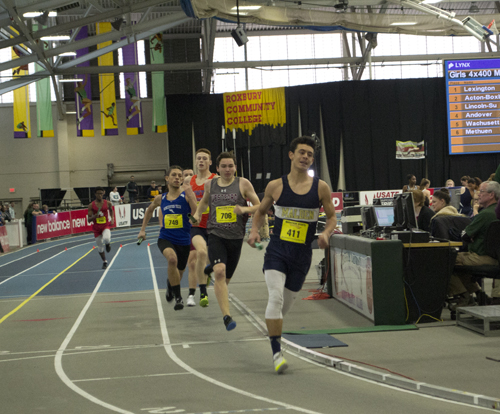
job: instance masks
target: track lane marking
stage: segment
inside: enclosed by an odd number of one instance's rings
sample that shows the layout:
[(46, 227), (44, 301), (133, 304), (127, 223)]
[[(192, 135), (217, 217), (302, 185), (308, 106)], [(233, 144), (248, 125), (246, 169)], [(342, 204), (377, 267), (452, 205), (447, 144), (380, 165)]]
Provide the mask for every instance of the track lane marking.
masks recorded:
[(268, 398), (234, 387), (219, 381), (194, 369), (179, 358), (174, 351), (169, 337), (164, 313), (159, 291), (150, 249), (148, 245), (148, 253), (150, 262), (152, 278), (157, 305), (158, 314), (160, 322), (160, 327), (163, 340), (163, 346), (168, 356), (179, 366), (199, 378), (212, 384), (244, 396), (279, 406), (285, 408), (308, 414), (320, 414), (319, 412), (296, 406)]
[(121, 246), (117, 251), (113, 258), (95, 287), (89, 299), (66, 337), (58, 350), (57, 350), (54, 361), (55, 371), (64, 384), (73, 391), (81, 396), (94, 403), (110, 410), (124, 414), (135, 414), (126, 410), (125, 410), (101, 400), (85, 391), (79, 387), (68, 377), (63, 368), (62, 363), (62, 358), (69, 343), (78, 329), (81, 323), (92, 303), (109, 270), (111, 269), (122, 248)]
[[(0, 324), (2, 323), (9, 317), (15, 313), (27, 304), (30, 300), (36, 296), (54, 281), (77, 263), (88, 255), (88, 254), (94, 250), (92, 248), (91, 250), (78, 259), (65, 269), (53, 278), (39, 289), (25, 300), (13, 310), (4, 316), (0, 320)], [(56, 255), (48, 259), (49, 260), (64, 252), (64, 250)], [(12, 277), (2, 282), (3, 283), (12, 278)], [(32, 267), (38, 266), (42, 262)], [(16, 275), (17, 276), (20, 274)]]

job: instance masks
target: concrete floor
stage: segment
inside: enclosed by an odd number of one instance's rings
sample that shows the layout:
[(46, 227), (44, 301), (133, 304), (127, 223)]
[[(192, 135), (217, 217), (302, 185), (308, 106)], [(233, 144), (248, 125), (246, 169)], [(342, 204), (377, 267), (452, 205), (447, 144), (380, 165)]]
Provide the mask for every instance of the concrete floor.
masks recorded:
[[(465, 396), (480, 394), (494, 399), (500, 397), (498, 375), (499, 363), (486, 358), (500, 359), (500, 338), (487, 337), (457, 326), (449, 320), (449, 311), (443, 310), (443, 322), (420, 324), (418, 330), (333, 335), (348, 347), (314, 349), (314, 353), (288, 345), (286, 354), (290, 367), (283, 376), (274, 374), (269, 343), (262, 328), (267, 292), (261, 269), (264, 254), (245, 245), (237, 272), (230, 286), (231, 312), (238, 325), (232, 332), (225, 331), (212, 288), (208, 291), (211, 300), (209, 308), (194, 307), (175, 312), (164, 298), (165, 263), (152, 239), (150, 249), (144, 243), (138, 248), (133, 241), (136, 231), (113, 231), (113, 260), (105, 273), (94, 250), (82, 258), (92, 247), (92, 238), (84, 237), (46, 243), (0, 257), (0, 379), (0, 404), (2, 413), (29, 413), (40, 412), (63, 413), (210, 413), (290, 410), (307, 413), (467, 413), (485, 408), (432, 397), (425, 389), (455, 389)], [(300, 300), (319, 287), (316, 270), (312, 267), (299, 299), (285, 321), (284, 330), (321, 329), (370, 326), (370, 322), (335, 300)], [(371, 373), (379, 373), (423, 386), (416, 393), (367, 379)], [(331, 357), (360, 368), (355, 375), (311, 361), (316, 355)], [(313, 266), (321, 260), (322, 252), (314, 251)], [(40, 245), (45, 249), (42, 257), (32, 253)], [(59, 252), (65, 244), (69, 246), (67, 256)], [(187, 288), (183, 288), (183, 296), (187, 298)], [(79, 262), (64, 270), (79, 258)]]

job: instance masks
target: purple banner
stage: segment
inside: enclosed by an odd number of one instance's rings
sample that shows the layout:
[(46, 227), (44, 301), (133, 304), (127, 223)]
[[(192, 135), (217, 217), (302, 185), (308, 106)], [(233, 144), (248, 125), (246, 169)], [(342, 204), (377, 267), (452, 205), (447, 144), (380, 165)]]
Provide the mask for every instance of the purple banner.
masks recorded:
[[(125, 101), (127, 125), (127, 135), (132, 135), (143, 134), (143, 129), (142, 108), (140, 98), (139, 79), (139, 75), (136, 71), (135, 73), (124, 73), (125, 89)], [(122, 48), (123, 58), (123, 65), (138, 65), (136, 42)]]
[[(76, 83), (74, 91), (76, 95), (75, 98), (76, 112), (77, 136), (81, 136), (94, 137), (94, 127), (92, 111), (92, 98), (90, 74), (85, 75), (77, 75), (76, 77), (84, 80)], [(88, 38), (88, 26), (82, 26), (75, 39), (76, 42)], [(89, 48), (83, 48), (76, 50), (76, 58), (83, 56), (89, 53)], [(89, 61), (76, 65), (79, 67), (85, 67), (90, 66), (90, 61)]]

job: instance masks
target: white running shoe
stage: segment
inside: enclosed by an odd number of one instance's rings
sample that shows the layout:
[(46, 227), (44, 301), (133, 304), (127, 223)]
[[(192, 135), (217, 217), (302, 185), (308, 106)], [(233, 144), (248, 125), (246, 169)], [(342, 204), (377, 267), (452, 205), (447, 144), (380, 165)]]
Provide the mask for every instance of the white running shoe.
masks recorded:
[(273, 357), (274, 365), (276, 373), (281, 374), (288, 368), (288, 365), (286, 360), (283, 356), (283, 352), (276, 352)]
[(196, 306), (195, 299), (194, 295), (189, 295), (187, 299), (187, 305), (188, 307), (192, 307)]

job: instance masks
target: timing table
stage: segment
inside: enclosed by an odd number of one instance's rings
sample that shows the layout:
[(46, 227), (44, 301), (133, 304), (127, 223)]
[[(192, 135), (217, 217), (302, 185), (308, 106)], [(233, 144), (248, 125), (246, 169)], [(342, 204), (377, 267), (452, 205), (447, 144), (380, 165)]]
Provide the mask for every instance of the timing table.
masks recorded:
[(370, 320), (376, 325), (399, 325), (418, 322), (429, 322), (440, 318), (443, 305), (447, 296), (449, 282), (457, 254), (456, 248), (463, 243), (445, 242), (437, 242), (404, 244), (399, 240), (377, 240), (353, 235), (335, 234), (330, 237), (329, 268), (327, 283), (328, 291), (330, 295)]

